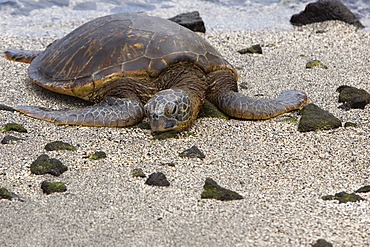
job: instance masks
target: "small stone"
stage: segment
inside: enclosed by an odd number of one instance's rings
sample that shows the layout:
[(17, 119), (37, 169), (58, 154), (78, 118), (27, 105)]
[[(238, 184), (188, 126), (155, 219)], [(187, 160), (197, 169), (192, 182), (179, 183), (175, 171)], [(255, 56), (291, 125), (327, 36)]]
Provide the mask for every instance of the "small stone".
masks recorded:
[(341, 121), (332, 114), (327, 111), (325, 111), (320, 108), (314, 104), (310, 103), (311, 104), (306, 104), (301, 110), (300, 112), (301, 118), (298, 125), (298, 131), (303, 132), (322, 130), (328, 130), (341, 127)]
[(68, 170), (68, 167), (62, 164), (62, 162), (57, 159), (53, 158), (50, 159), (48, 155), (45, 154), (41, 154), (31, 165), (31, 173), (37, 175), (50, 174), (54, 176), (59, 176), (64, 172)]
[(9, 135), (8, 135), (4, 136), (4, 137), (1, 142), (3, 144), (11, 144), (21, 140), (25, 140), (24, 139)]
[(223, 201), (230, 200), (236, 200), (243, 199), (243, 196), (242, 196), (236, 192), (230, 190), (222, 187), (217, 184), (212, 178), (206, 178), (202, 193), (201, 194), (201, 198), (204, 199), (215, 199)]
[(82, 157), (85, 158), (86, 158), (94, 160), (102, 159), (107, 157), (105, 152), (101, 151), (96, 151), (96, 152), (87, 156)]
[(339, 192), (334, 195), (327, 195), (322, 197), (323, 200), (338, 200), (339, 202), (340, 203), (355, 202), (363, 200), (365, 200), (365, 199), (358, 195), (354, 193)]
[(55, 141), (53, 142), (47, 143), (45, 146), (45, 150), (49, 151), (60, 150), (76, 150), (78, 149), (74, 146), (68, 143), (60, 141)]
[(350, 127), (357, 127), (359, 126), (355, 123), (351, 122), (346, 122), (344, 125), (344, 127), (347, 127), (345, 128)]
[(170, 182), (167, 179), (165, 175), (161, 172), (156, 172), (151, 174), (150, 174), (148, 178), (145, 183), (146, 184), (156, 186), (170, 186)]
[(191, 148), (184, 151), (179, 154), (180, 157), (199, 158), (201, 159), (205, 158), (205, 157), (204, 153), (200, 151), (198, 147), (194, 145), (194, 146), (191, 147)]
[(306, 67), (307, 69), (311, 69), (315, 67), (327, 69), (329, 68), (320, 61), (318, 60), (313, 60), (308, 62), (307, 61)]
[(50, 194), (58, 192), (63, 192), (67, 191), (67, 187), (66, 186), (63, 182), (59, 182), (43, 181), (41, 185), (41, 188), (45, 194)]
[(205, 25), (201, 17), (200, 16), (198, 11), (192, 11), (194, 12), (184, 13), (183, 13), (168, 19), (169, 20), (177, 23), (182, 26), (183, 26), (195, 32), (200, 32), (205, 33), (206, 31)]
[(353, 108), (362, 109), (364, 109), (367, 104), (370, 103), (370, 94), (366, 91), (363, 89), (359, 89), (351, 86), (343, 85), (339, 87), (335, 91), (339, 93), (338, 101), (339, 103), (343, 103), (343, 105), (337, 107), (345, 110), (349, 110)]
[(171, 138), (177, 138), (178, 136), (178, 132), (173, 130), (172, 131), (168, 131), (164, 132), (154, 133), (153, 136), (152, 140), (163, 140)]
[(262, 48), (260, 44), (256, 44), (244, 49), (238, 50), (238, 53), (243, 54), (249, 53), (252, 54), (262, 54), (263, 52), (262, 53)]
[(365, 185), (367, 186), (364, 186), (355, 191), (357, 193), (366, 193), (370, 192), (370, 185)]
[(319, 239), (316, 241), (317, 242), (313, 244), (312, 247), (333, 247), (333, 244), (329, 242), (328, 242), (324, 239)]
[(3, 132), (13, 131), (20, 132), (27, 132), (27, 131), (22, 125), (15, 123), (8, 123), (4, 125), (2, 129)]
[(3, 187), (1, 188), (0, 189), (0, 199), (6, 199), (11, 200), (16, 199), (23, 202), (24, 200), (20, 198), (21, 197), (16, 194), (12, 192), (8, 191), (9, 190)]
[(146, 176), (141, 168), (134, 168), (131, 172), (132, 176), (135, 177), (146, 177)]

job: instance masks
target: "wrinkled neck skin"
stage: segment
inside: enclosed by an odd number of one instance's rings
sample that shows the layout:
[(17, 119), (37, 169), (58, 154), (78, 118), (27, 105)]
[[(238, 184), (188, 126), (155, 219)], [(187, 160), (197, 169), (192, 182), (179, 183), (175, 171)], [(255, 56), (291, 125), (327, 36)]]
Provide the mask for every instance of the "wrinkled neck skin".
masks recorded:
[(236, 81), (235, 74), (230, 71), (226, 70), (221, 70), (223, 71), (218, 71), (214, 72), (208, 76), (207, 81), (209, 86), (207, 92), (207, 100), (208, 100), (215, 105), (218, 106), (220, 105), (220, 97), (225, 94), (231, 92), (238, 92), (237, 82)]

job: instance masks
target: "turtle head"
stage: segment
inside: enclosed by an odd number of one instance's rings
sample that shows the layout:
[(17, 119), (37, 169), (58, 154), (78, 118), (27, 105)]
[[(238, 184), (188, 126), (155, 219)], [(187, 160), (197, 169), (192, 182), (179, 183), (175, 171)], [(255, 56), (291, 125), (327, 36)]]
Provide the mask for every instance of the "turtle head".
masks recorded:
[(152, 131), (157, 132), (161, 132), (173, 130), (181, 130), (185, 128), (189, 127), (193, 120), (192, 117), (192, 112), (191, 101), (189, 97), (183, 90), (179, 89), (168, 89), (159, 92), (152, 97), (144, 107), (145, 112), (149, 120)]

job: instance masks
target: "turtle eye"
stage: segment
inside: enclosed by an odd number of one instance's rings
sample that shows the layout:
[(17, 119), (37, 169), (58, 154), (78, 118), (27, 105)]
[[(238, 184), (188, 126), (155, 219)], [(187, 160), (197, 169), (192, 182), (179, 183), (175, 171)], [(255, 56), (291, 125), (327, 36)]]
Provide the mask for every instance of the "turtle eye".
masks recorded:
[(178, 107), (177, 104), (174, 103), (172, 104), (167, 105), (166, 110), (166, 115), (176, 115), (178, 111)]

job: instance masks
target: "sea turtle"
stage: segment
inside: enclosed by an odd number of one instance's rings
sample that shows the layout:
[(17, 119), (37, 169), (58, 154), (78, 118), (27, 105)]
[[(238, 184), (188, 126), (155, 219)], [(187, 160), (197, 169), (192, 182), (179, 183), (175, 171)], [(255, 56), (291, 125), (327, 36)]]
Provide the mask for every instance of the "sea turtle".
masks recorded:
[(229, 116), (244, 119), (266, 119), (301, 107), (307, 100), (306, 94), (298, 91), (285, 91), (275, 99), (253, 99), (237, 92), (237, 72), (220, 54), (217, 50), (197, 34), (169, 20), (137, 14), (124, 13), (105, 16), (90, 21), (79, 27), (64, 37), (52, 43), (43, 51), (31, 51), (11, 49), (4, 52), (5, 58), (16, 61), (30, 63), (28, 70), (30, 78), (40, 86), (59, 93), (75, 96), (96, 103), (85, 108), (65, 110), (53, 110), (31, 106), (1, 107), (5, 109), (17, 111), (36, 118), (61, 124), (92, 126), (123, 127), (140, 122), (147, 115), (152, 131), (157, 132), (185, 129), (193, 123), (205, 99), (207, 99)]

